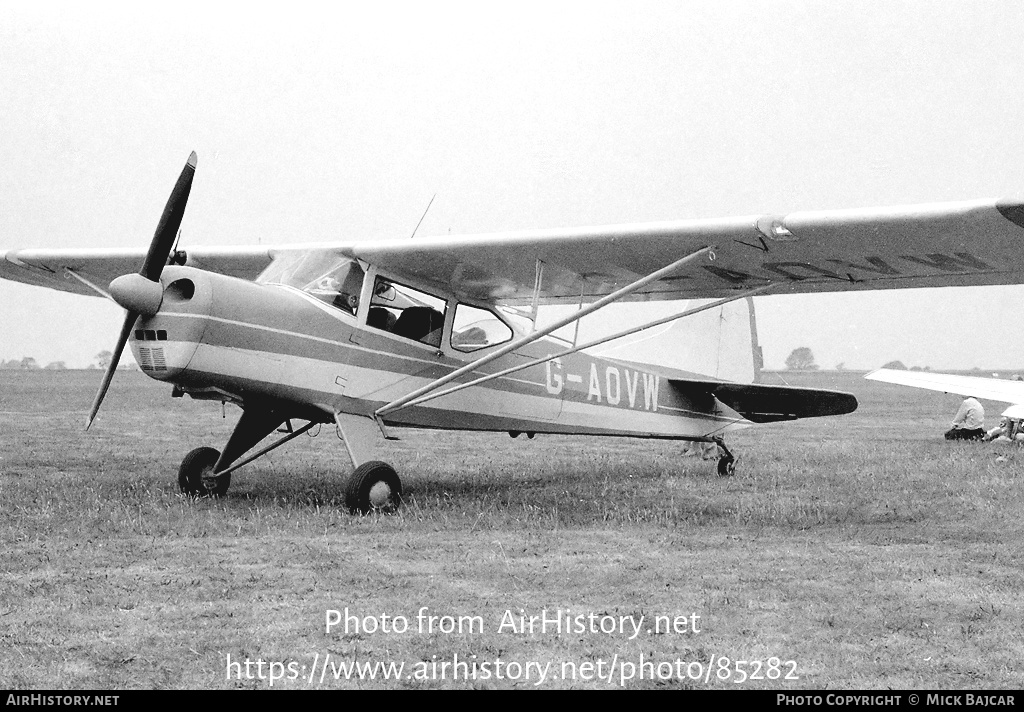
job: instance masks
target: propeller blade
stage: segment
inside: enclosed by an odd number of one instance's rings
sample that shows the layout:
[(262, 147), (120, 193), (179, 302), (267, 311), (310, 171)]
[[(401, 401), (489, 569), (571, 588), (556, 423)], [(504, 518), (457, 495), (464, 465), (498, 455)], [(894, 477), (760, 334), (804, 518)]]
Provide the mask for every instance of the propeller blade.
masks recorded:
[(184, 213), (191, 187), (197, 163), (197, 155), (193, 150), (171, 193), (157, 227), (144, 263), (139, 274), (152, 281), (158, 281), (163, 268), (166, 264), (176, 238)]
[(138, 313), (128, 311), (118, 341), (98, 392), (92, 405), (86, 424), (86, 430), (89, 429), (98, 411), (107, 391), (132, 329), (139, 315)]
[[(193, 151), (190, 155), (173, 189), (162, 214), (139, 274), (151, 282), (158, 283), (163, 269), (174, 246), (186, 206), (197, 164), (197, 154)], [(128, 339), (141, 312), (126, 308), (126, 315), (116, 347), (87, 419), (86, 430), (90, 429), (108, 389)], [(159, 300), (149, 300), (155, 304), (154, 313), (159, 307)], [(141, 291), (135, 288), (128, 293)]]
[[(183, 217), (194, 176), (197, 163), (197, 155), (193, 150), (177, 180), (161, 216), (139, 275), (158, 285), (160, 276), (174, 246)], [(116, 347), (87, 419), (86, 430), (91, 427), (111, 382), (119, 361), (135, 323), (141, 312), (126, 308), (126, 315)], [(142, 288), (130, 282), (126, 287), (128, 296), (147, 296), (144, 282)], [(159, 309), (159, 299), (149, 299), (148, 303), (157, 305), (152, 308), (154, 313)], [(118, 280), (125, 281), (123, 276)]]

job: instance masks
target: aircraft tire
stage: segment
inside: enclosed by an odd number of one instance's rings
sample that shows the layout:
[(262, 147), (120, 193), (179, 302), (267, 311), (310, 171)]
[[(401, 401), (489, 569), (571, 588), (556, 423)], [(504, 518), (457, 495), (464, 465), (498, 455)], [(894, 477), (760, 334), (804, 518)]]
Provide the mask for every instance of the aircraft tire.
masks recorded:
[(386, 513), (393, 513), (400, 507), (402, 495), (402, 488), (400, 480), (394, 469), (383, 461), (369, 461), (356, 468), (350, 477), (346, 492), (346, 505), (352, 514), (365, 514), (375, 511)]
[(220, 454), (216, 449), (208, 447), (200, 447), (189, 452), (183, 459), (179, 469), (178, 481), (181, 492), (187, 496), (200, 497), (219, 497), (225, 495), (230, 485), (230, 473), (217, 476), (213, 476), (213, 469), (218, 459)]
[(723, 456), (718, 460), (717, 469), (719, 476), (724, 477), (733, 476), (735, 473), (735, 467), (736, 459), (731, 456)]

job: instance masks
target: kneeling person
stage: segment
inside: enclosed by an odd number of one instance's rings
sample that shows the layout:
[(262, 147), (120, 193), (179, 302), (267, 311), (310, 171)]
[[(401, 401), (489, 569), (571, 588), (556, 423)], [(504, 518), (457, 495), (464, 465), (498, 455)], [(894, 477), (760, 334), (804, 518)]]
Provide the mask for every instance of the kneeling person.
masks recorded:
[(944, 434), (946, 440), (981, 440), (985, 437), (986, 433), (983, 427), (984, 423), (984, 410), (980, 402), (973, 397), (969, 397), (963, 401), (952, 423), (952, 428)]

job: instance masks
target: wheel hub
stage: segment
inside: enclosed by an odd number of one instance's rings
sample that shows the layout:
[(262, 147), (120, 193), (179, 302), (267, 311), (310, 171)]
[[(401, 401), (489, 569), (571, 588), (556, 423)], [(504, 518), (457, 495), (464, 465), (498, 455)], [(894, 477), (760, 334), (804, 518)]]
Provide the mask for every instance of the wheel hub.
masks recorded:
[(203, 469), (200, 475), (201, 482), (203, 487), (207, 492), (211, 492), (215, 491), (218, 483), (218, 477), (214, 474), (212, 466)]
[(385, 482), (381, 481), (374, 484), (369, 491), (369, 501), (372, 507), (379, 508), (387, 506), (390, 502), (392, 494), (391, 487)]

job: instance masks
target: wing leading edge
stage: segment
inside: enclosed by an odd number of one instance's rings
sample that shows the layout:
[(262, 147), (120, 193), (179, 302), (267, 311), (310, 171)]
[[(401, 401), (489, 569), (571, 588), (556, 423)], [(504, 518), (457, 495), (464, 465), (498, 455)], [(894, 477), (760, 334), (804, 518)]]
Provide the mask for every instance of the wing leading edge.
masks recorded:
[(451, 287), (459, 294), (487, 301), (521, 303), (531, 301), (539, 273), (541, 302), (569, 302), (601, 296), (705, 246), (715, 245), (714, 255), (639, 291), (630, 300), (716, 298), (764, 285), (771, 285), (770, 293), (792, 293), (1024, 283), (1024, 204), (987, 200), (902, 207), (753, 216), (715, 220), (702, 220), (412, 240), (354, 245), (353, 254), (377, 265)]
[[(97, 296), (96, 290), (88, 285), (83, 279), (103, 289), (116, 277), (137, 271), (146, 255), (146, 248), (127, 249), (31, 249), (0, 252), (0, 278), (72, 293)], [(272, 255), (268, 247), (198, 247), (172, 254), (171, 261), (249, 280), (255, 279), (272, 261)], [(82, 279), (76, 279), (69, 272), (79, 275)]]
[[(539, 280), (542, 303), (565, 303), (598, 298), (706, 246), (715, 245), (714, 255), (638, 291), (630, 300), (716, 298), (768, 284), (772, 294), (1024, 283), (1024, 203), (987, 200), (969, 202), (685, 221), (380, 241), (236, 248), (194, 247), (174, 255), (182, 263), (252, 280), (276, 257), (312, 249), (331, 250), (450, 291), (463, 298), (502, 303), (530, 303)], [(93, 294), (88, 287), (65, 273), (68, 269), (104, 287), (115, 277), (132, 271), (143, 254), (138, 250), (22, 250), (0, 253), (0, 278), (80, 293)]]

